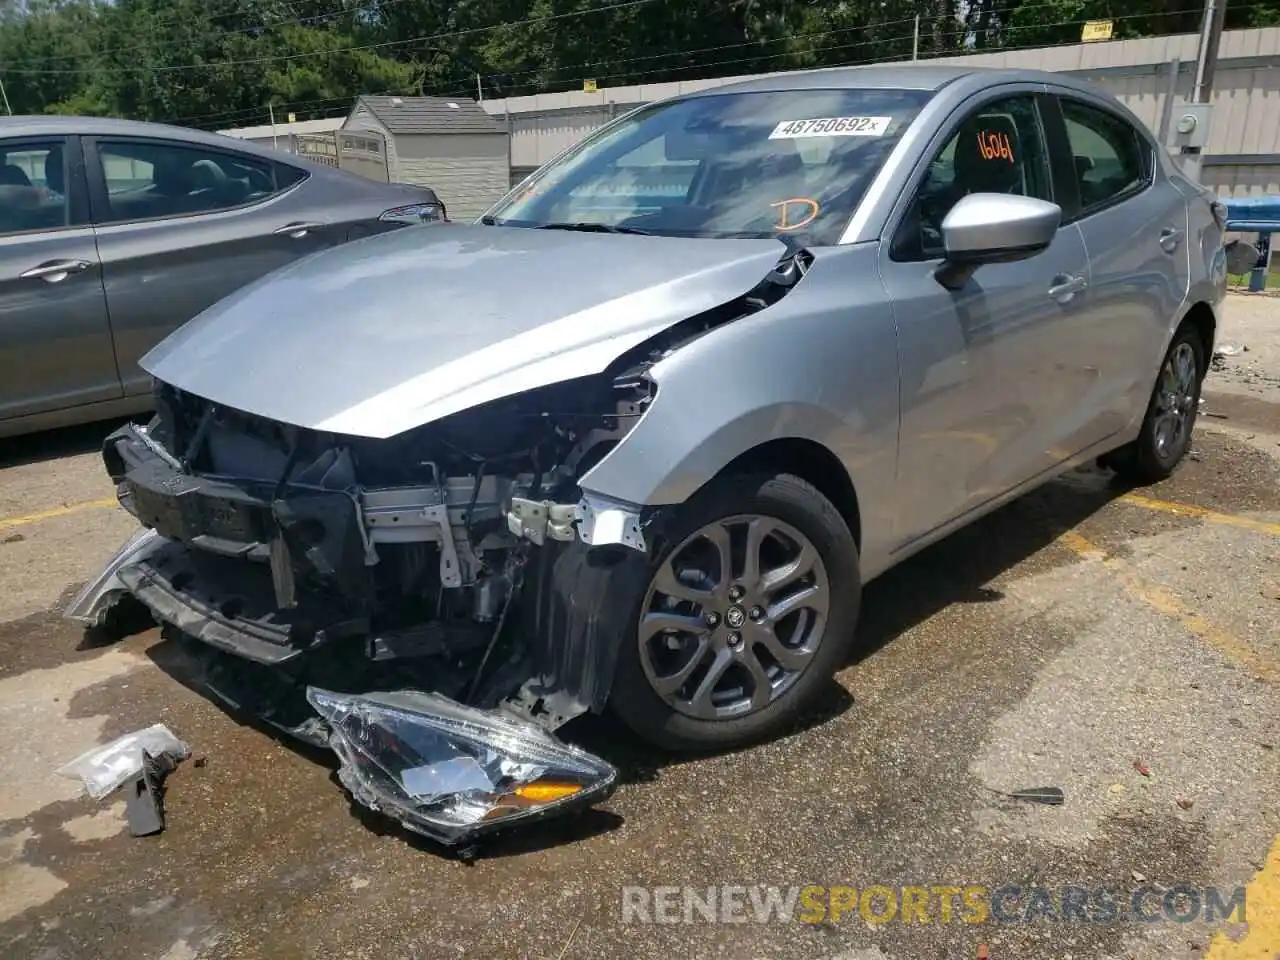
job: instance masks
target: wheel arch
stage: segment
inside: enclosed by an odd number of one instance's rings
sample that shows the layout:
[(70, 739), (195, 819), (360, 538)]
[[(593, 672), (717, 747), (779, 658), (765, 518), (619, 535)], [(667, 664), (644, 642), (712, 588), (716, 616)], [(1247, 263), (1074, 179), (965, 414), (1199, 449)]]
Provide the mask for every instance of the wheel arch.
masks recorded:
[(1213, 307), (1202, 299), (1193, 303), (1183, 316), (1180, 325), (1190, 325), (1197, 333), (1203, 346), (1203, 368), (1200, 373), (1202, 377), (1207, 374), (1215, 343), (1217, 319)]
[(837, 456), (817, 441), (800, 437), (788, 437), (775, 439), (762, 443), (740, 454), (723, 467), (713, 480), (726, 474), (762, 470), (768, 470), (795, 475), (813, 485), (834, 505), (848, 527), (859, 550), (862, 548), (862, 524), (861, 511), (855, 486), (848, 472)]

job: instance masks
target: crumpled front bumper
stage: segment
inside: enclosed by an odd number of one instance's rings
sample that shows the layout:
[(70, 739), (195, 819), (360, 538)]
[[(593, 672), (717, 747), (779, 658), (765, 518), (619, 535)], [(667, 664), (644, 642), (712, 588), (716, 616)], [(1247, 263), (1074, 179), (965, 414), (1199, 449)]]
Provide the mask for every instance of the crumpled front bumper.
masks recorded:
[[(141, 427), (129, 424), (112, 434), (104, 444), (104, 458), (115, 481), (121, 504), (147, 528), (135, 535), (65, 609), (65, 616), (92, 625), (126, 592), (145, 604), (158, 619), (216, 647), (260, 663), (279, 665), (337, 637), (363, 635), (369, 628), (367, 593), (371, 580), (361, 522), (355, 501), (345, 492), (307, 489), (281, 498), (270, 484), (185, 474)], [(303, 579), (325, 583), (327, 590), (308, 590)]]

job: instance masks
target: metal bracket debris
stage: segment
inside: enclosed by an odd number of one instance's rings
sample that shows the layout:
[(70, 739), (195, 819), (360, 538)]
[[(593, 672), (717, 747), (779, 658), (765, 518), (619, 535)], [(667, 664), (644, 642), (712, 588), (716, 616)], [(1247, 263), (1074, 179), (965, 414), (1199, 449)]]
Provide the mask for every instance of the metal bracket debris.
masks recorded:
[(571, 542), (574, 538), (574, 523), (578, 517), (578, 506), (570, 504), (556, 504), (549, 501), (535, 501), (524, 498), (513, 497), (507, 516), (509, 529), (513, 535), (527, 539), (540, 546), (548, 539)]
[(141, 771), (125, 783), (126, 797), (126, 815), (131, 834), (136, 837), (152, 835), (161, 832), (165, 826), (163, 799), (163, 779), (176, 767), (176, 761), (166, 752), (154, 757), (144, 749), (140, 751), (141, 759)]
[(593, 546), (599, 546), (615, 544), (629, 547), (643, 553), (647, 551), (647, 545), (641, 528), (639, 508), (633, 505), (607, 499), (587, 493), (576, 507), (579, 519), (579, 535), (583, 542)]
[(423, 508), (423, 514), (426, 518), (439, 526), (440, 534), (440, 581), (446, 587), (460, 587), (462, 583), (462, 576), (457, 552), (449, 519), (447, 505), (443, 503)]
[(572, 719), (585, 713), (589, 709), (561, 689), (548, 693), (544, 691), (540, 682), (530, 679), (500, 705), (506, 711), (538, 725), (549, 732), (554, 731)]

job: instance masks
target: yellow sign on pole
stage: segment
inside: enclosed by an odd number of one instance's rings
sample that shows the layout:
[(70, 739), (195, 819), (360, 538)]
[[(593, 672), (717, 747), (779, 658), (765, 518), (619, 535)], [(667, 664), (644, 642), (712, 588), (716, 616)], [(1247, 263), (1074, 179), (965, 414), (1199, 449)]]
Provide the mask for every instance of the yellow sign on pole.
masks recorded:
[(296, 113), (290, 112), (287, 116), (287, 122), (292, 123), (296, 122)]
[(597, 80), (593, 79), (584, 79), (583, 84), (583, 91), (587, 93), (593, 93), (598, 92)]
[(1081, 37), (1082, 42), (1106, 41), (1112, 39), (1114, 23), (1112, 20), (1093, 20), (1087, 22), (1083, 25)]

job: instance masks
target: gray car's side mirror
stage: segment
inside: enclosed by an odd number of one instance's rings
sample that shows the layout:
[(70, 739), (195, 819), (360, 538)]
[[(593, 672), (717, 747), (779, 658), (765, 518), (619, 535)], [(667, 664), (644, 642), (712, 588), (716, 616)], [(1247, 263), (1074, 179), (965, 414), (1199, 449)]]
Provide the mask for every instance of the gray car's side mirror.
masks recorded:
[(1048, 201), (1016, 195), (975, 193), (961, 198), (946, 215), (941, 226), (946, 260), (937, 274), (939, 282), (951, 289), (962, 287), (976, 267), (984, 264), (1010, 262), (1026, 259), (1043, 251), (1051, 244), (1061, 221), (1061, 207)]

